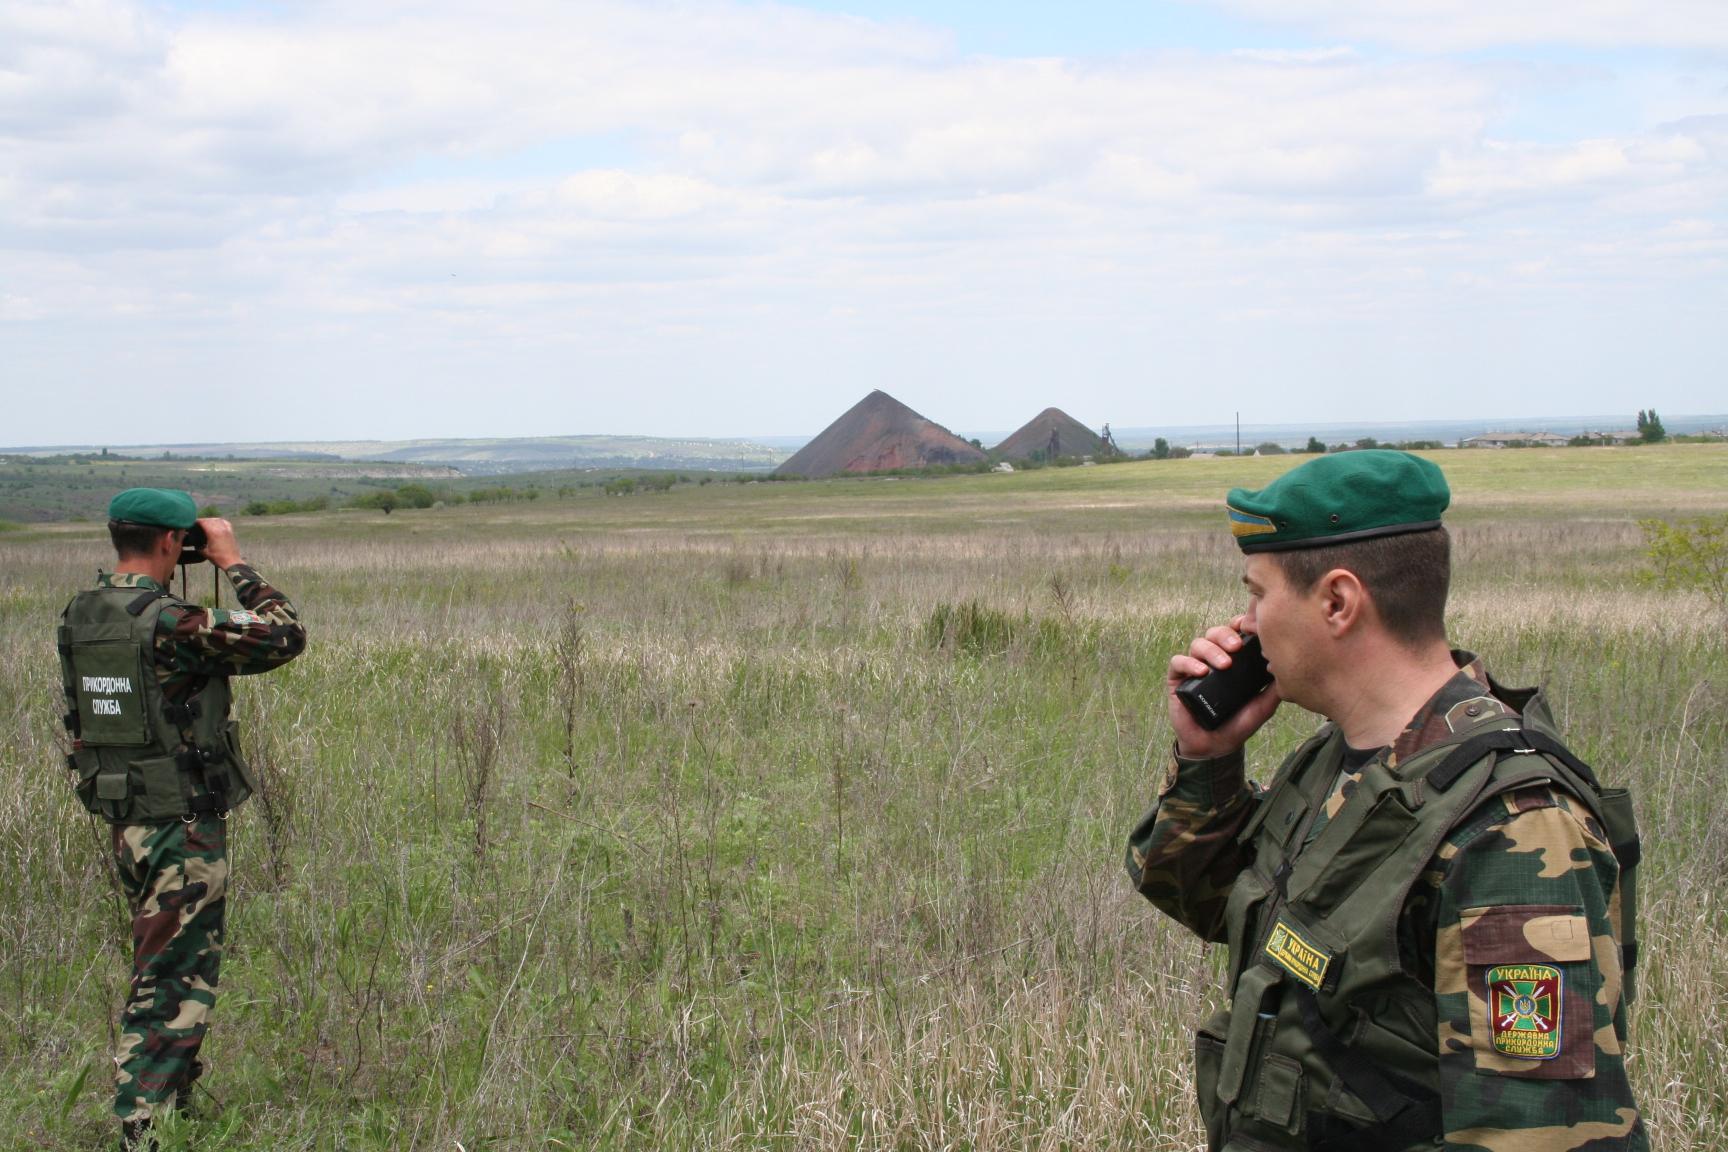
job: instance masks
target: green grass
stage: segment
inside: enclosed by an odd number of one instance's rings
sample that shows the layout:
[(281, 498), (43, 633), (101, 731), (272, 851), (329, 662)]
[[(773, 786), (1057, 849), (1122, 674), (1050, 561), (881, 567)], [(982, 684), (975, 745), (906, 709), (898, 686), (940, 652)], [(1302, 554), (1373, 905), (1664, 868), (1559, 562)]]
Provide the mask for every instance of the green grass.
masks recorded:
[(250, 501), (306, 500), (323, 495), (337, 505), (370, 488), (365, 478), (371, 475), (393, 478), (394, 482), (449, 474), (447, 470), (411, 465), (359, 465), (336, 461), (145, 460), (95, 456), (37, 458), (0, 455), (0, 516), (22, 521), (105, 520), (107, 502), (115, 492), (130, 487), (171, 487), (189, 490), (200, 508), (213, 504), (232, 518)]
[[(221, 1001), (209, 1044), (218, 1114), (189, 1132), (200, 1149), (395, 1148), (1192, 1148), (1199, 1139), (1188, 1083), (1189, 1031), (1216, 998), (1220, 961), (1130, 893), (1119, 863), (1126, 832), (1150, 801), (1169, 736), (1158, 694), (1167, 655), (1239, 605), (1238, 562), (1218, 515), (1224, 487), (1261, 484), (1295, 459), (1154, 462), (998, 476), (688, 487), (661, 494), (378, 513), (338, 512), (239, 522), (246, 552), (304, 608), (314, 644), (294, 666), (238, 686), (250, 749), (268, 789), (234, 818), (236, 877)], [(1728, 1142), (1728, 819), (1717, 781), (1728, 745), (1728, 652), (1697, 595), (1638, 586), (1639, 517), (1728, 510), (1728, 449), (1704, 446), (1647, 450), (1438, 454), (1456, 487), (1455, 637), (1510, 683), (1547, 682), (1569, 739), (1605, 776), (1637, 787), (1645, 833), (1645, 978), (1634, 1016), (1634, 1076), (1661, 1149), (1713, 1149)], [(122, 922), (98, 842), (58, 771), (54, 614), (105, 557), (101, 527), (63, 523), (0, 537), (0, 870), (11, 880), (0, 895), (0, 1127), (13, 1147), (78, 1148), (108, 1141), (106, 1044), (125, 981)], [(1314, 721), (1287, 709), (1252, 746), (1251, 764), (1263, 778)]]

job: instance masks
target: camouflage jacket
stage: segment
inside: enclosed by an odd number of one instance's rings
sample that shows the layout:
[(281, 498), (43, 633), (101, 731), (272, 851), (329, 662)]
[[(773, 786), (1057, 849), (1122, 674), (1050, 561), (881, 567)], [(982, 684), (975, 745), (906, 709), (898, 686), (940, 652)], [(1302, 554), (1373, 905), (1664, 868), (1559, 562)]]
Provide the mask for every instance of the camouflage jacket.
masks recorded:
[[(171, 701), (182, 701), (197, 691), (202, 682), (212, 677), (258, 674), (279, 667), (299, 655), (306, 645), (306, 632), (292, 603), (247, 564), (237, 564), (225, 570), (241, 608), (208, 610), (176, 599), (160, 611), (155, 634), (155, 665), (165, 695)], [(131, 587), (169, 591), (146, 575), (131, 573), (103, 573), (98, 580), (99, 587)]]
[[(1620, 910), (1612, 905), (1618, 868), (1605, 833), (1587, 809), (1558, 787), (1543, 785), (1492, 795), (1456, 824), (1411, 888), (1398, 918), (1396, 947), (1404, 969), (1432, 993), (1420, 998), (1421, 1017), (1404, 1023), (1408, 1034), (1432, 1037), (1432, 1057), (1418, 1062), (1415, 1075), (1438, 1096), (1447, 1149), (1643, 1150), (1648, 1144), (1624, 1068), (1625, 1009), (1618, 952), (1611, 928)], [(1141, 894), (1207, 941), (1226, 940), (1228, 896), (1256, 850), (1242, 835), (1269, 794), (1246, 780), (1241, 752), (1214, 760), (1173, 759), (1158, 804), (1131, 834), (1127, 864)], [(1459, 652), (1460, 672), (1419, 711), (1393, 745), (1377, 754), (1388, 766), (1453, 741), (1454, 723), (1514, 715), (1533, 694), (1498, 690), (1475, 657)], [(1532, 986), (1495, 954), (1510, 943), (1528, 944), (1549, 919), (1570, 919), (1579, 910), (1589, 933), (1552, 956), (1575, 975), (1565, 987)], [(1555, 1051), (1518, 1055), (1513, 1003), (1549, 1013)], [(1344, 806), (1363, 773), (1344, 770), (1296, 849), (1303, 852)]]

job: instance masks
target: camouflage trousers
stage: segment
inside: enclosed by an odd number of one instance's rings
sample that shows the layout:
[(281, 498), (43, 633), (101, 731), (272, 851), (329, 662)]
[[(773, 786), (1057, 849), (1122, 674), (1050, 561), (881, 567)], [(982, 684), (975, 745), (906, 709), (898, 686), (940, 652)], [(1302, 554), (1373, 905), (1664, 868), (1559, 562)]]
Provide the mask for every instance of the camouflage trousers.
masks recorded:
[(123, 1121), (147, 1120), (174, 1108), (199, 1073), (198, 1054), (213, 1009), (221, 959), (228, 874), (226, 821), (207, 815), (193, 822), (176, 821), (166, 825), (118, 825), (113, 828), (114, 858), (132, 912), (133, 968), (130, 991), (122, 1016), (116, 1053), (115, 1114)]

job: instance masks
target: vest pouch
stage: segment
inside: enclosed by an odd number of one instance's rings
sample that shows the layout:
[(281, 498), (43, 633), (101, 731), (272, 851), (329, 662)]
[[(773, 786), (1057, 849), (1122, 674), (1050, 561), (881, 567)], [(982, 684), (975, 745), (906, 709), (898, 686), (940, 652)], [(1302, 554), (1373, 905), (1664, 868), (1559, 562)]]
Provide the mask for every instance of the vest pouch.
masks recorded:
[(1635, 975), (1639, 946), (1637, 931), (1637, 874), (1641, 852), (1640, 838), (1629, 790), (1623, 788), (1601, 789), (1599, 796), (1601, 813), (1610, 845), (1619, 865), (1617, 886), (1619, 913), (1614, 929), (1621, 950), (1623, 977), (1623, 1004), (1630, 1005), (1635, 999)]
[(119, 809), (130, 796), (130, 784), (129, 773), (122, 770), (113, 772), (98, 772), (92, 781), (94, 795), (97, 800), (109, 803)]
[(1301, 855), (1288, 884), (1293, 901), (1319, 909), (1333, 909), (1340, 905), (1394, 853), (1419, 825), (1419, 818), (1407, 806), (1398, 791), (1390, 789), (1381, 793), (1364, 813), (1360, 806), (1348, 804), (1326, 827), (1310, 848)]
[(83, 806), (93, 814), (112, 820), (123, 818), (131, 795), (128, 762), (124, 756), (111, 751), (105, 755), (101, 749), (85, 747), (75, 750), (68, 759), (68, 765), (76, 774), (74, 784), (75, 792)]
[(125, 821), (133, 823), (163, 823), (180, 818), (186, 812), (186, 782), (180, 759), (174, 755), (132, 761), (130, 767), (134, 783), (138, 786)]
[(1231, 984), (1240, 978), (1243, 970), (1251, 961), (1249, 931), (1259, 923), (1261, 906), (1273, 890), (1271, 881), (1262, 875), (1257, 867), (1250, 866), (1239, 873), (1231, 887), (1226, 901), (1225, 920)]
[(1227, 1009), (1215, 1015), (1195, 1033), (1195, 1082), (1198, 1107), (1207, 1133), (1207, 1148), (1213, 1152), (1218, 1152), (1224, 1145), (1228, 1107), (1218, 1097), (1219, 1072), (1226, 1046), (1224, 1037), (1228, 1027), (1229, 1015)]
[(1257, 962), (1240, 977), (1233, 994), (1229, 1028), (1226, 1035), (1225, 1050), (1220, 1064), (1217, 1097), (1225, 1104), (1236, 1105), (1241, 1098), (1246, 1075), (1254, 1060), (1258, 1058), (1262, 1037), (1276, 1025), (1275, 1016), (1264, 1011), (1268, 995), (1282, 983), (1283, 970)]
[(1300, 787), (1285, 786), (1263, 798), (1254, 815), (1238, 836), (1238, 842), (1247, 843), (1269, 839), (1280, 848), (1286, 848), (1298, 827), (1303, 826), (1308, 803)]
[(1255, 1111), (1260, 1122), (1294, 1134), (1300, 1131), (1304, 1117), (1302, 1064), (1297, 1060), (1280, 1054), (1270, 1054), (1265, 1057), (1258, 1076), (1258, 1085), (1255, 1095)]
[(1432, 1039), (1434, 1026), (1432, 998), (1425, 989), (1419, 993), (1414, 991), (1378, 996), (1354, 1003), (1349, 1008), (1355, 1023), (1347, 1036), (1347, 1042), (1383, 1069), (1403, 1073), (1407, 1078), (1429, 1083), (1437, 1074), (1437, 1056)]

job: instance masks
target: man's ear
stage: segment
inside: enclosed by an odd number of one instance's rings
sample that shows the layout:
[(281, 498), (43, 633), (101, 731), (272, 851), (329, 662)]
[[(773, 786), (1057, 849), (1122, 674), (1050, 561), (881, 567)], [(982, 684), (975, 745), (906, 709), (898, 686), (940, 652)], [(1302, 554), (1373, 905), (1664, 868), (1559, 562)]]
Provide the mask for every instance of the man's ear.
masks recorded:
[(1335, 637), (1340, 637), (1360, 627), (1371, 611), (1368, 591), (1358, 576), (1348, 569), (1338, 568), (1327, 572), (1316, 585), (1316, 593), (1320, 600), (1326, 626)]

